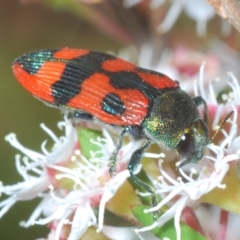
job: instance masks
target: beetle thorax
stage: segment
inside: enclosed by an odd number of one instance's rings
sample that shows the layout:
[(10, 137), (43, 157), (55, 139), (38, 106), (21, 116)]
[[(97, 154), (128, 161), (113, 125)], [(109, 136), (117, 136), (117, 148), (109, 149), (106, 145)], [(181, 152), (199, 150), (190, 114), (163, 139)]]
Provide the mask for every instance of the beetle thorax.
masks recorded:
[(172, 89), (174, 90), (169, 90), (162, 93), (156, 98), (154, 102), (149, 115), (144, 121), (142, 125), (145, 133), (152, 141), (156, 142), (161, 145), (170, 149), (175, 149), (181, 139), (182, 135), (189, 129), (189, 131), (193, 122), (200, 118), (198, 110), (192, 98), (184, 91), (180, 89)]

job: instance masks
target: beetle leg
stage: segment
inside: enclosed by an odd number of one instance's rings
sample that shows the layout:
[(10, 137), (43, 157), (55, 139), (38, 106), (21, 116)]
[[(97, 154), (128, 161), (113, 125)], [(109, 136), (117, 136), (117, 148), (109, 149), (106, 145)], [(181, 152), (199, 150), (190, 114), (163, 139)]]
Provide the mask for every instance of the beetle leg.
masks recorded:
[(202, 104), (204, 105), (204, 121), (206, 124), (207, 126), (208, 124), (208, 108), (206, 102), (201, 96), (196, 96), (198, 97), (194, 97), (193, 99), (195, 103), (195, 104), (197, 107)]
[[(134, 173), (135, 168), (136, 168), (141, 160), (142, 155), (144, 151), (148, 148), (151, 142), (148, 139), (147, 141), (142, 147), (138, 149), (132, 154), (128, 167), (129, 172), (132, 179), (135, 183), (151, 194), (151, 207), (153, 207), (157, 205), (158, 203), (156, 195), (153, 189), (148, 185), (138, 178), (137, 177)], [(158, 212), (153, 212), (153, 217), (156, 221), (158, 218)]]
[(81, 120), (90, 121), (93, 119), (93, 116), (90, 114), (86, 112), (80, 111), (73, 111), (72, 113), (72, 117), (75, 119)]
[(196, 159), (201, 159), (203, 156), (203, 152), (199, 151), (201, 152), (196, 152), (196, 153), (195, 155), (191, 157), (186, 159), (185, 161), (181, 162), (179, 166), (178, 165), (178, 169), (179, 169), (186, 165), (190, 163), (195, 163), (199, 161)]
[(129, 127), (128, 127), (124, 128), (124, 129), (120, 135), (118, 139), (118, 142), (117, 142), (115, 150), (113, 152), (109, 161), (109, 173), (111, 177), (115, 175), (116, 171), (116, 163), (117, 155), (119, 151), (122, 146), (122, 144), (123, 138), (126, 132), (129, 132)]

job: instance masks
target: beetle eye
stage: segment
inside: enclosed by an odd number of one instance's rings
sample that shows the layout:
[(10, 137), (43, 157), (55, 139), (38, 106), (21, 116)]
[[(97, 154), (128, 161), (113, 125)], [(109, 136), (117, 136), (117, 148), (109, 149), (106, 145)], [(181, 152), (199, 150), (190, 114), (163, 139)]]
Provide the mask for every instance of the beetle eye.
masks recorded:
[(182, 137), (179, 143), (176, 148), (176, 149), (178, 152), (180, 154), (184, 156), (188, 156), (194, 154), (196, 151), (195, 147), (195, 143), (193, 135), (190, 133), (185, 133)]

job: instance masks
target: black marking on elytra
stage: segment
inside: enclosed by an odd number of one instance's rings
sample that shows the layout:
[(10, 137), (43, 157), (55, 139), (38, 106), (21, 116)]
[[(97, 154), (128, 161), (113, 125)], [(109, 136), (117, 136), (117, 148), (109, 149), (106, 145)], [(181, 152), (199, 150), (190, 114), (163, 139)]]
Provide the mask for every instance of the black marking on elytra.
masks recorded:
[(102, 99), (101, 103), (101, 107), (103, 111), (112, 115), (120, 115), (124, 113), (125, 109), (124, 103), (118, 95), (114, 93), (109, 93)]
[(35, 74), (36, 74), (43, 64), (43, 63), (52, 59), (53, 59), (53, 56), (56, 51), (57, 50), (41, 50), (33, 52), (28, 53), (16, 59), (13, 64), (17, 63), (20, 64), (23, 69), (30, 74), (34, 75)]
[(146, 69), (139, 67), (135, 67), (135, 70), (138, 72), (149, 74), (154, 75), (156, 75), (160, 77), (165, 77), (166, 75), (162, 73), (157, 72), (152, 70)]
[(101, 67), (104, 61), (109, 60), (115, 59), (116, 58), (110, 55), (94, 52), (90, 52), (89, 54), (73, 59), (72, 59), (66, 63), (66, 66), (62, 74), (60, 79), (51, 86), (52, 90), (52, 95), (54, 98), (56, 104), (65, 105), (74, 97), (80, 93), (81, 89), (81, 84), (92, 75), (98, 72), (103, 72)]
[[(60, 105), (66, 105), (73, 98), (81, 92), (81, 84), (87, 79), (93, 75), (93, 74), (100, 73), (104, 74), (109, 77), (111, 85), (117, 89), (134, 89), (138, 90), (144, 94), (148, 98), (150, 107), (156, 97), (167, 89), (157, 89), (152, 86), (143, 80), (141, 78), (137, 73), (129, 71), (125, 71), (113, 72), (102, 69), (102, 64), (107, 60), (111, 60), (116, 59), (115, 57), (107, 54), (90, 51), (89, 54), (84, 55), (80, 57), (74, 59), (68, 60), (62, 59), (67, 64), (62, 74), (60, 79), (54, 83), (51, 87), (52, 91), (52, 95), (55, 100), (55, 104)], [(123, 106), (121, 109), (119, 101), (119, 113), (114, 105), (111, 110), (111, 102), (102, 108), (111, 114), (116, 115), (120, 114), (121, 111), (123, 111)], [(136, 67), (135, 70), (146, 73), (150, 74), (154, 74), (160, 76), (166, 76), (162, 74), (153, 71)], [(101, 87), (101, 82), (99, 82), (99, 87)], [(57, 61), (61, 61), (61, 59), (56, 59)], [(116, 99), (116, 103), (118, 102)], [(106, 106), (110, 106), (109, 108)]]
[(118, 71), (120, 72), (111, 73), (107, 73), (107, 74), (110, 78), (110, 84), (117, 89), (136, 89), (145, 94), (146, 97), (151, 101), (155, 99), (159, 94), (159, 90), (158, 90), (142, 80), (135, 72), (123, 71)]

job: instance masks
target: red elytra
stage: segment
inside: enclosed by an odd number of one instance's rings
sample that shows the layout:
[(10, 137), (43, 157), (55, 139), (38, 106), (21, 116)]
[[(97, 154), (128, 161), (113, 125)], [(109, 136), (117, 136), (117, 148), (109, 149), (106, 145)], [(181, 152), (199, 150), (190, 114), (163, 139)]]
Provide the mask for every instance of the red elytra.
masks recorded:
[[(49, 103), (60, 107), (62, 105), (72, 108), (81, 110), (89, 113), (105, 123), (123, 126), (132, 125), (140, 125), (148, 113), (149, 109), (154, 99), (153, 98), (159, 90), (179, 87), (178, 82), (172, 80), (163, 74), (137, 67), (133, 64), (121, 59), (106, 54), (94, 52), (87, 50), (64, 48), (64, 49), (39, 51), (25, 55), (16, 60), (13, 65), (13, 72), (20, 83), (30, 92), (38, 98)], [(101, 107), (102, 103), (102, 99), (110, 93), (115, 94), (121, 101), (116, 101), (114, 108), (118, 108), (119, 102), (121, 102), (120, 107), (125, 109), (120, 113), (114, 114), (114, 111), (106, 111)], [(129, 86), (120, 87), (116, 84), (112, 83), (111, 79), (118, 78), (119, 73), (124, 73), (124, 78), (128, 78)], [(53, 85), (58, 82), (61, 87), (61, 91), (54, 90)], [(153, 96), (148, 96), (147, 88), (151, 88), (149, 91)], [(71, 89), (75, 89), (77, 93), (72, 93)], [(134, 77), (134, 84), (130, 81)], [(80, 60), (89, 58), (89, 61)], [(37, 68), (34, 62), (38, 63)]]

